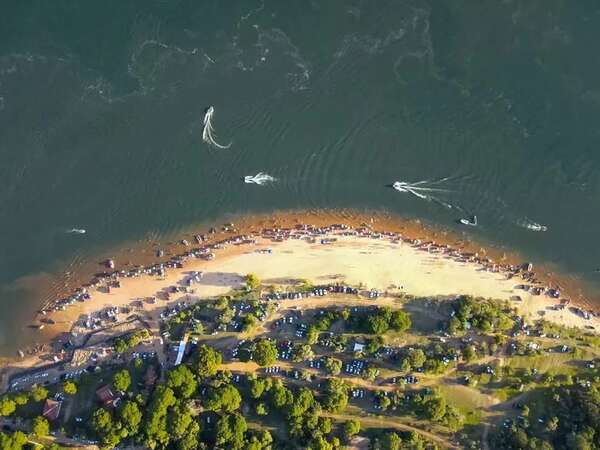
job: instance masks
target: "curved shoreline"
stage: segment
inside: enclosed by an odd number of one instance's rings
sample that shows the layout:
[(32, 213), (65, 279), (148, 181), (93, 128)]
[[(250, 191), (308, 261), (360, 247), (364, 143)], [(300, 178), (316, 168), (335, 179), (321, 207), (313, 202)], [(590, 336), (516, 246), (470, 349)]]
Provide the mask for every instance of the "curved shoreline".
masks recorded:
[[(154, 242), (141, 242), (132, 247), (122, 246), (104, 258), (114, 258), (116, 265), (115, 271), (103, 269), (104, 275), (96, 278), (96, 282), (118, 278), (124, 275), (121, 271), (141, 274), (150, 267), (156, 268), (160, 261), (175, 261), (192, 257), (191, 250), (211, 246), (218, 242), (230, 240), (234, 236), (244, 235), (251, 239), (263, 235), (264, 230), (277, 228), (284, 229), (295, 229), (301, 224), (309, 224), (314, 227), (326, 227), (336, 223), (342, 223), (353, 229), (361, 228), (375, 232), (390, 233), (401, 233), (404, 241), (416, 240), (429, 243), (431, 248), (442, 248), (458, 257), (464, 257), (473, 263), (487, 265), (494, 271), (516, 273), (517, 266), (523, 265), (523, 259), (513, 253), (508, 254), (498, 249), (484, 247), (466, 236), (458, 236), (454, 233), (422, 222), (415, 219), (406, 219), (379, 212), (335, 211), (316, 212), (298, 211), (287, 211), (233, 218), (238, 223), (231, 229), (220, 229), (213, 233), (203, 233), (202, 241), (196, 242), (194, 236), (199, 227), (190, 227), (190, 231), (183, 234), (179, 233), (176, 241), (164, 245)], [(56, 297), (46, 302), (42, 309), (46, 310), (47, 315), (39, 314), (36, 319), (50, 318), (55, 305), (65, 298), (74, 303), (83, 292), (74, 290), (89, 283), (94, 267), (98, 268), (98, 261), (85, 263), (76, 273), (69, 273), (69, 282), (66, 289), (57, 296), (58, 288), (50, 289)], [(542, 266), (542, 273), (536, 273), (535, 280), (541, 285), (554, 289), (561, 290), (562, 297), (571, 300), (573, 304), (584, 309), (589, 309), (593, 302), (584, 294), (580, 284), (549, 272)], [(51, 326), (41, 332), (39, 336), (47, 342), (55, 337), (60, 333), (69, 331), (65, 327)], [(158, 247), (165, 253), (162, 257), (156, 256)], [(39, 286), (42, 293), (48, 286)], [(188, 245), (183, 244), (184, 239), (188, 241)]]

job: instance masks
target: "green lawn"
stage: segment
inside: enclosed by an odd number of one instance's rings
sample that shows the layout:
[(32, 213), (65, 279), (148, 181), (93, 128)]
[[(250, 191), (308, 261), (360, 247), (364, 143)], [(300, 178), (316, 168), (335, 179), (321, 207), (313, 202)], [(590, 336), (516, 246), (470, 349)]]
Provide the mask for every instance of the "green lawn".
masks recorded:
[[(576, 371), (576, 366), (568, 363), (576, 360), (574, 353), (546, 353), (542, 355), (528, 356), (515, 356), (508, 359), (507, 366), (513, 369), (537, 369), (538, 373), (545, 373), (550, 372), (556, 374), (574, 374)], [(584, 352), (582, 359), (587, 359), (591, 356)]]

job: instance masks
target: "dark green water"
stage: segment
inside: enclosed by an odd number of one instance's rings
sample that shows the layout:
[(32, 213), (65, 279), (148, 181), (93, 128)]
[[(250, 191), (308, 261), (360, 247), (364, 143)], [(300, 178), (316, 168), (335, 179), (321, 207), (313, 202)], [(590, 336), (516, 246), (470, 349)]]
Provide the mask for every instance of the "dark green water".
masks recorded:
[[(381, 209), (450, 226), (467, 214), (478, 214), (480, 226), (467, 232), (539, 260), (558, 264), (565, 271), (594, 281), (600, 261), (600, 61), (595, 48), (600, 39), (600, 4), (596, 1), (523, 0), (321, 1), (122, 1), (4, 1), (0, 21), (0, 348), (7, 353), (33, 337), (25, 325), (38, 300), (28, 297), (20, 280), (66, 263), (74, 265), (103, 248), (152, 232), (158, 237), (230, 213), (260, 212), (284, 208), (351, 207)], [(433, 202), (385, 187), (394, 181), (438, 180), (447, 177)], [(214, 126), (221, 142), (234, 142), (229, 150), (214, 150), (201, 140), (203, 113), (208, 105), (215, 106)], [(280, 180), (269, 187), (244, 184), (240, 178), (263, 171)], [(533, 232), (525, 227), (534, 223), (546, 225), (548, 232)], [(85, 228), (86, 235), (68, 234), (70, 228)]]

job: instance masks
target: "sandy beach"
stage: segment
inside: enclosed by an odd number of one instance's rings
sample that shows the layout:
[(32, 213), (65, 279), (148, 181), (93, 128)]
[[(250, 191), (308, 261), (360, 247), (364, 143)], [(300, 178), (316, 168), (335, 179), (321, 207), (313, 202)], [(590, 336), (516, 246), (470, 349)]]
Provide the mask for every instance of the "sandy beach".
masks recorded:
[[(511, 301), (521, 314), (532, 320), (543, 318), (565, 326), (588, 327), (597, 325), (597, 317), (586, 319), (567, 308), (559, 310), (553, 308), (560, 303), (546, 295), (535, 295), (517, 287), (524, 281), (519, 278), (508, 279), (505, 272), (494, 272), (475, 262), (464, 262), (444, 253), (433, 253), (424, 248), (396, 239), (355, 236), (345, 236), (339, 233), (331, 233), (320, 236), (314, 244), (302, 239), (286, 239), (279, 243), (264, 237), (256, 237), (253, 244), (232, 245), (220, 250), (215, 250), (215, 259), (210, 261), (192, 258), (182, 267), (168, 270), (164, 276), (143, 276), (119, 280), (121, 287), (106, 292), (102, 290), (91, 290), (90, 299), (83, 302), (76, 302), (65, 310), (50, 314), (56, 324), (48, 327), (48, 331), (67, 331), (76, 320), (103, 308), (131, 306), (135, 302), (148, 313), (147, 320), (158, 320), (155, 312), (183, 298), (208, 298), (224, 294), (242, 285), (244, 275), (254, 272), (266, 285), (293, 286), (298, 279), (305, 279), (315, 284), (344, 283), (380, 291), (383, 295), (403, 293), (419, 297), (470, 295)], [(190, 272), (204, 272), (201, 281), (193, 285), (193, 292), (172, 294), (169, 301), (160, 300), (171, 286), (184, 286)], [(332, 242), (321, 244), (321, 239), (336, 239)], [(154, 302), (143, 301), (152, 297), (158, 298)], [(377, 300), (365, 300), (376, 304)], [(518, 296), (521, 301), (513, 301)]]
[[(43, 325), (43, 329), (30, 331), (37, 335), (35, 347), (23, 349), (27, 358), (5, 357), (0, 364), (15, 367), (32, 367), (45, 363), (68, 339), (80, 344), (91, 329), (80, 326), (88, 317), (110, 307), (128, 307), (132, 314), (141, 315), (155, 330), (159, 328), (160, 312), (181, 300), (190, 301), (222, 295), (241, 285), (245, 274), (254, 273), (266, 283), (285, 288), (294, 280), (307, 279), (314, 284), (343, 283), (381, 291), (382, 295), (378, 300), (360, 299), (366, 303), (386, 303), (385, 294), (395, 295), (402, 293), (418, 297), (451, 296), (462, 294), (508, 300), (529, 320), (543, 318), (564, 325), (589, 329), (597, 325), (595, 315), (584, 318), (583, 310), (593, 310), (597, 304), (577, 280), (536, 263), (535, 272), (522, 272), (523, 258), (518, 254), (482, 245), (466, 235), (458, 235), (413, 219), (404, 219), (386, 214), (349, 211), (290, 212), (285, 211), (243, 218), (228, 218), (236, 225), (205, 226), (201, 235), (197, 226), (161, 242), (149, 237), (108, 250), (78, 266), (70, 266), (68, 271), (46, 278), (52, 281), (35, 285), (42, 308), (48, 312), (31, 318), (33, 324)], [(534, 295), (516, 287), (522, 283), (560, 290), (560, 300), (545, 294)], [(73, 296), (81, 286), (87, 286), (89, 299), (73, 301), (63, 309), (57, 305)], [(204, 273), (202, 280), (190, 287), (185, 286), (190, 272)], [(98, 263), (110, 258), (115, 260), (115, 269), (99, 268)], [(162, 275), (142, 273), (150, 269), (169, 266)], [(214, 253), (215, 260), (206, 260), (198, 251)], [(118, 280), (119, 288), (102, 289), (111, 281)], [(568, 298), (570, 306), (563, 309), (554, 308)], [(140, 276), (126, 277), (121, 275), (133, 271), (141, 271)], [(167, 301), (165, 293), (179, 285), (180, 292), (170, 293)], [(336, 241), (321, 245), (320, 240), (329, 237)], [(117, 320), (124, 321), (129, 313), (122, 313)], [(522, 279), (527, 275), (534, 275), (535, 281)], [(94, 278), (99, 287), (88, 287)], [(330, 226), (344, 223), (342, 229)], [(260, 251), (270, 249), (270, 253)]]

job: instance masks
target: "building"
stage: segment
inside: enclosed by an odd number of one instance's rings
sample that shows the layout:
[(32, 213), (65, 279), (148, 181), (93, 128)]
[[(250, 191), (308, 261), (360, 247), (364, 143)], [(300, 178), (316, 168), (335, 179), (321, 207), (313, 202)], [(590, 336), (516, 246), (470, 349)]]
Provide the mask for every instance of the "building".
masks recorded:
[(111, 385), (106, 385), (96, 390), (96, 395), (105, 406), (110, 407), (116, 407), (120, 399), (112, 390)]
[(355, 342), (354, 344), (353, 351), (357, 353), (359, 352), (363, 352), (365, 347), (365, 345), (361, 343)]
[(177, 354), (175, 359), (174, 366), (181, 364), (185, 351), (188, 339), (188, 334), (186, 333), (183, 337), (179, 344), (177, 351)]
[(58, 419), (62, 405), (62, 401), (58, 401), (51, 399), (47, 399), (44, 404), (42, 415), (50, 421), (54, 421)]

